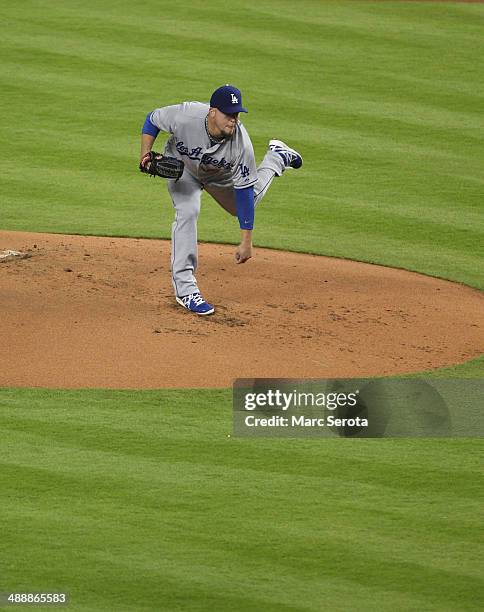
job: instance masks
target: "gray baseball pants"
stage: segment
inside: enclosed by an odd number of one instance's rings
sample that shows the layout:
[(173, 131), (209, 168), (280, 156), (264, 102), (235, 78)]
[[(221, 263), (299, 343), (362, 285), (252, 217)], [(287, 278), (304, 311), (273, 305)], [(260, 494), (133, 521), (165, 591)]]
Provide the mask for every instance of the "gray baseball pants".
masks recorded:
[[(173, 287), (177, 296), (182, 297), (199, 291), (194, 274), (197, 268), (198, 261), (197, 222), (201, 206), (202, 185), (189, 172), (185, 172), (178, 182), (168, 181), (168, 189), (171, 196), (175, 212), (175, 220), (172, 226), (172, 252), (171, 259)], [(267, 192), (275, 176), (279, 176), (284, 172), (285, 167), (281, 157), (276, 152), (268, 151), (257, 170), (258, 178), (254, 186), (254, 198), (256, 206)], [(223, 188), (206, 185), (205, 189), (229, 214), (236, 215), (235, 193), (233, 188)]]

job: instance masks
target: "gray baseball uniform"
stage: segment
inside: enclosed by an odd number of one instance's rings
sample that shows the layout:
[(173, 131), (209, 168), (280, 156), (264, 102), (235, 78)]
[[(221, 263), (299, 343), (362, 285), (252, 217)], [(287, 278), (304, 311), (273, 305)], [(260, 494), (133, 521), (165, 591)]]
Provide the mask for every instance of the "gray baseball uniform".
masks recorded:
[(194, 273), (197, 267), (197, 221), (201, 204), (201, 193), (204, 188), (229, 214), (236, 215), (235, 190), (254, 185), (254, 203), (258, 203), (266, 193), (274, 177), (283, 174), (285, 165), (280, 155), (270, 150), (266, 154), (261, 164), (256, 168), (253, 146), (245, 127), (239, 122), (232, 137), (216, 140), (209, 135), (207, 127), (209, 104), (197, 102), (185, 102), (154, 110), (149, 117), (152, 124), (160, 130), (172, 134), (165, 145), (165, 154), (182, 159), (185, 164), (184, 175), (176, 182), (169, 179), (168, 188), (175, 210), (175, 220), (172, 226), (172, 278), (176, 296), (183, 296), (199, 292)]

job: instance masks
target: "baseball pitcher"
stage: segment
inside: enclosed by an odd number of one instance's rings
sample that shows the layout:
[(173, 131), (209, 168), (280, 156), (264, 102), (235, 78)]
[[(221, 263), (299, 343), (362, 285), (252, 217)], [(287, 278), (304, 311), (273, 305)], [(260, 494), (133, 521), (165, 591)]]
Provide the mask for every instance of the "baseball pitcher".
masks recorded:
[[(243, 106), (241, 91), (230, 84), (217, 89), (211, 96), (210, 103), (188, 102), (159, 108), (149, 113), (142, 129), (140, 171), (166, 178), (175, 213), (175, 220), (172, 226), (172, 251), (171, 260), (173, 285), (177, 302), (186, 309), (199, 315), (207, 315), (214, 312), (214, 307), (202, 298), (195, 276), (198, 261), (197, 250), (197, 224), (201, 203), (201, 193), (204, 189), (230, 214), (238, 217), (241, 233), (241, 241), (235, 253), (235, 263), (242, 264), (252, 257), (252, 233), (254, 225), (254, 209), (266, 193), (274, 178), (282, 175), (286, 168), (301, 168), (302, 156), (279, 140), (270, 140), (265, 157), (257, 168), (253, 148), (249, 135), (239, 119), (239, 114), (248, 112)], [(151, 150), (159, 131), (171, 134), (162, 155)]]

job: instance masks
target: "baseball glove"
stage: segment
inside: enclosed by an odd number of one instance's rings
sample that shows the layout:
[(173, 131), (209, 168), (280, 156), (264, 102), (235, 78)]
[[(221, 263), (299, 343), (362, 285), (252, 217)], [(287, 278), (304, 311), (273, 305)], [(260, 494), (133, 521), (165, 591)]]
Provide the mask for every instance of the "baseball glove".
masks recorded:
[(139, 168), (141, 172), (146, 173), (152, 176), (158, 176), (164, 178), (177, 180), (182, 176), (184, 169), (184, 163), (183, 161), (173, 157), (168, 157), (154, 151), (150, 151), (145, 154), (140, 163)]

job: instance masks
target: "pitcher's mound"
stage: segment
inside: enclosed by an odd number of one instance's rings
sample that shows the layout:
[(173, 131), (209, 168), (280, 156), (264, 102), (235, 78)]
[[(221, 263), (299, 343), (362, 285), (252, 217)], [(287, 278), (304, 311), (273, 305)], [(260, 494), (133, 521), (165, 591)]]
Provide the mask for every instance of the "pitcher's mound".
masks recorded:
[(466, 361), (484, 352), (484, 294), (464, 286), (400, 270), (336, 259), (255, 248), (254, 258), (242, 266), (233, 264), (233, 246), (200, 244), (200, 265), (197, 278), (204, 297), (216, 306), (215, 315), (200, 317), (187, 312), (175, 302), (170, 282), (170, 244), (164, 241), (70, 236), (0, 231), (0, 249), (30, 254), (28, 258), (10, 258), (0, 263), (2, 358), (0, 368), (0, 386), (71, 388), (96, 387), (100, 388), (229, 387), (235, 378), (320, 378), (373, 376), (425, 370)]

